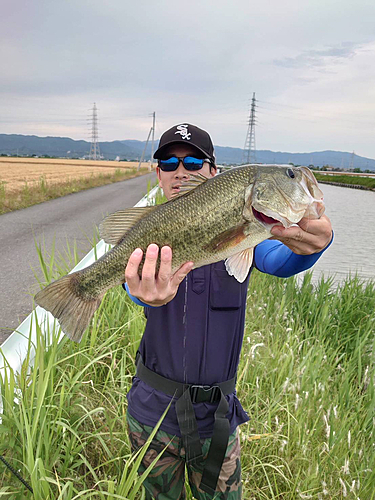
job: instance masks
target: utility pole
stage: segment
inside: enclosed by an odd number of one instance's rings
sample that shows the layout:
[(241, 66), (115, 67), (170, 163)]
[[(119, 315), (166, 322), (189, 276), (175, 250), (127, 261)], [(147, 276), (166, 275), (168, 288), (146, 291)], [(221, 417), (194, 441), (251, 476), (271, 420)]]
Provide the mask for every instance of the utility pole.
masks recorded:
[(151, 152), (151, 159), (150, 170), (152, 170), (154, 162), (153, 156), (154, 152), (154, 144), (155, 126), (155, 110), (152, 115), (153, 117), (152, 134)]
[(153, 163), (154, 142), (155, 124), (155, 112), (153, 112), (151, 116), (153, 117), (153, 123), (149, 131), (146, 142), (137, 170), (139, 170), (144, 159), (147, 146), (151, 135), (152, 133), (152, 142), (151, 159), (150, 170), (152, 169)]
[(91, 139), (91, 143), (90, 150), (89, 159), (94, 160), (99, 160), (100, 158), (100, 152), (98, 140), (98, 127), (97, 110), (95, 101), (93, 106), (92, 113), (92, 120)]
[(256, 106), (255, 91), (253, 94), (248, 125), (248, 129), (246, 137), (245, 144), (243, 152), (243, 163), (245, 164), (256, 163), (256, 157), (255, 134), (255, 112)]

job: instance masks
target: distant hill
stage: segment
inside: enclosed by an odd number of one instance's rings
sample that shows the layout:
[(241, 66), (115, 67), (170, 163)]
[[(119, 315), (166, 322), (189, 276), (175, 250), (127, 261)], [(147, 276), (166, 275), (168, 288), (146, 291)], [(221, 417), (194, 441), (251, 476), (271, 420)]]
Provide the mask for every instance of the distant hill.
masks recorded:
[[(64, 137), (45, 137), (18, 135), (12, 135), (0, 134), (0, 154), (23, 155), (46, 155), (60, 157), (74, 158), (87, 156), (90, 151), (90, 142), (82, 140), (75, 140)], [(131, 141), (123, 141), (101, 142), (99, 144), (101, 154), (107, 159), (114, 159), (118, 156), (122, 159), (135, 160), (140, 158), (146, 142), (129, 140)], [(151, 153), (151, 144), (147, 150), (149, 158)]]
[[(0, 134), (0, 154), (21, 155), (35, 155), (39, 156), (46, 155), (60, 157), (74, 158), (88, 156), (90, 149), (90, 142), (82, 140), (75, 140), (64, 137), (44, 137), (10, 134)], [(282, 164), (293, 163), (297, 165), (309, 165), (320, 166), (329, 165), (335, 167), (348, 168), (352, 165), (356, 168), (375, 170), (375, 160), (363, 157), (346, 152), (327, 151), (304, 153), (275, 152), (267, 150), (258, 150), (256, 154), (256, 161), (262, 163), (275, 163)], [(99, 142), (100, 151), (105, 159), (116, 159), (139, 160), (147, 142), (134, 140), (121, 140), (123, 141)], [(215, 146), (217, 164), (242, 164), (243, 149), (237, 148)], [(151, 151), (151, 144), (148, 144), (145, 156), (146, 160), (150, 159)]]
[[(276, 152), (268, 150), (256, 150), (256, 161), (262, 163), (268, 163), (285, 164), (292, 163), (296, 165), (312, 165), (321, 167), (325, 165), (347, 169), (351, 168), (351, 163), (356, 168), (375, 170), (375, 159), (371, 159), (346, 152), (333, 151), (329, 150), (320, 152), (302, 153)], [(235, 148), (215, 146), (215, 150), (218, 162), (223, 164), (242, 163), (243, 154), (243, 150), (239, 148)]]

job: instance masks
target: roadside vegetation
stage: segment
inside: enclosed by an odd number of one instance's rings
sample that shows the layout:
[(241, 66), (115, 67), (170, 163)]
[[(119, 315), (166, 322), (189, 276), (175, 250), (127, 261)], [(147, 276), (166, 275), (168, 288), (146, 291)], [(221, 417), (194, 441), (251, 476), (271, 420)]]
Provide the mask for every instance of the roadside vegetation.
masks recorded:
[(28, 207), (39, 203), (84, 190), (128, 179), (149, 172), (148, 168), (141, 168), (138, 172), (137, 168), (129, 169), (118, 168), (113, 172), (93, 174), (76, 178), (71, 178), (63, 179), (57, 182), (49, 182), (44, 175), (40, 176), (39, 180), (35, 182), (29, 182), (25, 181), (21, 189), (16, 191), (8, 189), (5, 182), (0, 181), (0, 214)]
[(314, 172), (314, 174), (318, 182), (323, 182), (321, 183), (327, 182), (331, 184), (338, 184), (342, 185), (344, 184), (352, 186), (362, 186), (365, 188), (375, 190), (375, 177), (367, 177), (358, 175), (354, 176), (348, 175), (336, 175), (322, 174)]
[[(310, 273), (301, 278), (279, 279), (254, 271), (250, 284), (245, 334), (237, 385), (238, 395), (251, 420), (241, 428), (244, 499), (268, 500), (331, 499), (375, 500), (375, 467), (374, 426), (375, 395), (374, 364), (375, 284), (352, 277), (335, 287), (330, 279), (323, 279), (313, 287)], [(29, 355), (20, 374), (10, 373), (1, 388), (4, 411), (0, 428), (0, 454), (17, 470), (33, 489), (34, 495), (0, 462), (0, 497), (8, 500), (41, 499), (45, 500), (102, 499), (144, 499), (141, 483), (136, 474), (138, 457), (132, 458), (126, 431), (126, 394), (131, 385), (136, 352), (145, 322), (142, 308), (132, 303), (119, 286), (109, 291), (79, 345), (64, 337), (59, 344), (54, 337), (48, 350), (40, 332), (36, 345), (29, 348)], [(76, 252), (70, 248), (62, 257), (43, 255), (39, 248), (40, 262), (46, 284), (69, 271), (76, 262)], [(35, 347), (34, 367), (27, 367)]]

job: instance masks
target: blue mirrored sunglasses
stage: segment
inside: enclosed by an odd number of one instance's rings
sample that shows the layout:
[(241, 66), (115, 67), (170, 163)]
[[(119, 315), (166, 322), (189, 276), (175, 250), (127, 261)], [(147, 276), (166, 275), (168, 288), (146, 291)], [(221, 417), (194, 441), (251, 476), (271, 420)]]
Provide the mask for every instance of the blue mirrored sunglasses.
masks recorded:
[(162, 159), (158, 160), (158, 164), (159, 168), (163, 171), (176, 171), (181, 161), (182, 162), (186, 170), (193, 171), (200, 170), (205, 162), (212, 162), (208, 159), (201, 159), (190, 156), (182, 157), (173, 156), (167, 159)]

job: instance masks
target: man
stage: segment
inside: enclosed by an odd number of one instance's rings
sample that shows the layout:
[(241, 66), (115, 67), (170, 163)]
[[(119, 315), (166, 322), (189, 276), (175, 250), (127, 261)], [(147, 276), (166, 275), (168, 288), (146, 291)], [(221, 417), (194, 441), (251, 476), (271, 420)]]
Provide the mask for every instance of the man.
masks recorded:
[[(236, 395), (235, 382), (244, 330), (247, 287), (250, 274), (242, 284), (227, 274), (223, 261), (192, 270), (193, 262), (184, 263), (173, 275), (171, 271), (172, 250), (168, 247), (158, 248), (154, 243), (147, 248), (141, 279), (137, 272), (144, 253), (137, 248), (130, 258), (125, 272), (126, 288), (132, 299), (145, 307), (147, 324), (139, 349), (136, 376), (128, 396), (128, 420), (130, 439), (134, 450), (142, 446), (172, 399), (172, 404), (144, 458), (141, 470), (145, 470), (163, 449), (168, 446), (144, 483), (148, 498), (173, 499), (185, 498), (184, 473), (186, 464), (192, 493), (196, 499), (241, 499), (239, 425), (249, 420)], [(291, 276), (312, 266), (333, 238), (330, 220), (324, 215), (318, 220), (302, 219), (298, 225), (290, 228), (274, 227), (271, 232), (277, 240), (266, 240), (255, 247), (253, 265), (261, 271), (281, 277)], [(190, 124), (179, 124), (161, 135), (159, 147), (154, 156), (158, 160), (157, 173), (159, 184), (168, 200), (178, 194), (183, 183), (197, 173), (209, 178), (216, 174), (215, 156), (212, 142), (208, 133)], [(155, 270), (159, 253), (161, 262), (158, 275)]]

